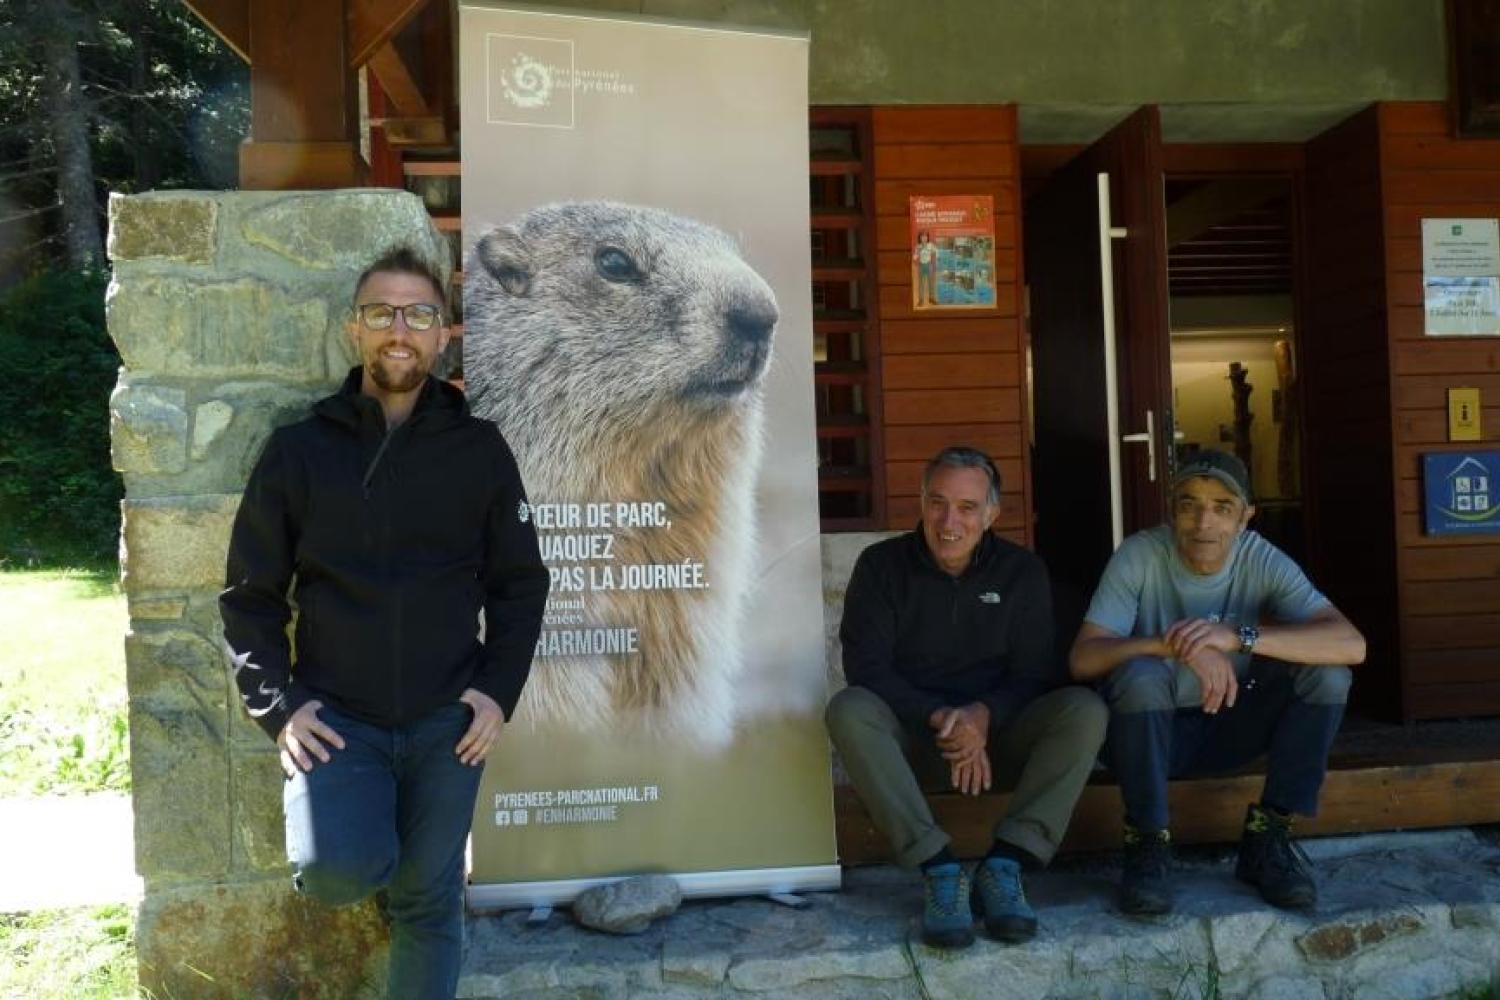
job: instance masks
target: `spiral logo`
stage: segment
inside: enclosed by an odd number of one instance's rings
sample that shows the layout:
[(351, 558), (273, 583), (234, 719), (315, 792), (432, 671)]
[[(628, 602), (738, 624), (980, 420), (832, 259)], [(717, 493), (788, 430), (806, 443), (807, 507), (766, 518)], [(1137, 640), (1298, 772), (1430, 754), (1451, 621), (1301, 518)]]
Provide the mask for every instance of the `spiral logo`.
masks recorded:
[(553, 88), (552, 73), (546, 65), (524, 53), (519, 53), (512, 57), (510, 68), (501, 79), (502, 90), (508, 101), (520, 108), (535, 108), (543, 106), (550, 101)]

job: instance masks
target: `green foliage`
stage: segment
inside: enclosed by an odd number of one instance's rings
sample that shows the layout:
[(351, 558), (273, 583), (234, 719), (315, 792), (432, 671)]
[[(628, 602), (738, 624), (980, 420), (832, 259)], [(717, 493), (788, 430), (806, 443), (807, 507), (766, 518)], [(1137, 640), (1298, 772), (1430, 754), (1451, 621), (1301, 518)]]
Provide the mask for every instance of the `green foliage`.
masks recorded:
[[(94, 186), (92, 211), (101, 214), (107, 193), (177, 188), (222, 189), (237, 186), (238, 146), (249, 127), (249, 68), (179, 0), (0, 0), (0, 286), (48, 261), (63, 259), (59, 177), (73, 148), (59, 146), (57, 100), (85, 120)], [(47, 64), (44, 39), (61, 31), (74, 35), (81, 87), (57, 94), (57, 68)]]
[(138, 995), (134, 947), (134, 915), (131, 907), (116, 904), (108, 906), (0, 915), (0, 996), (32, 998), (36, 1000), (107, 1000)]
[(0, 791), (7, 795), (86, 794), (129, 791), (131, 786), (129, 765), (127, 716), (123, 703), (114, 703), (93, 712), (73, 714), (39, 712), (9, 705), (0, 721)]
[(97, 273), (45, 272), (0, 295), (0, 372), (4, 372), (4, 391), (0, 391), (0, 565), (103, 565), (112, 561), (117, 548), (118, 504), (123, 488), (110, 463), (108, 401), (120, 360), (105, 330), (103, 300), (106, 277)]

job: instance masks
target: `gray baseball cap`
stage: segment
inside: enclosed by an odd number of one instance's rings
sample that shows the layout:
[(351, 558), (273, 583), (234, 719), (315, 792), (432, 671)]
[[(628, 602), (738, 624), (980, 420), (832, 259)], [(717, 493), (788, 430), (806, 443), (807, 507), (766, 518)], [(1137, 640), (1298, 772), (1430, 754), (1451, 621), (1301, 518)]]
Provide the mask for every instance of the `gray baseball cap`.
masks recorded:
[(1199, 477), (1213, 478), (1229, 489), (1248, 505), (1252, 502), (1249, 477), (1246, 467), (1238, 457), (1226, 452), (1211, 449), (1197, 452), (1185, 463), (1179, 467), (1171, 482), (1172, 491), (1189, 479)]

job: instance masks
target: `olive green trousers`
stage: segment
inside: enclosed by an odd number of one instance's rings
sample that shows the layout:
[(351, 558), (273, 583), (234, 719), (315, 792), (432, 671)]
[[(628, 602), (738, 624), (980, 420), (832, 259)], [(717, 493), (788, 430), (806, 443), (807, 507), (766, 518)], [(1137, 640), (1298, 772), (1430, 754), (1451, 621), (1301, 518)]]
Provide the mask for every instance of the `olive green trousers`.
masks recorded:
[[(1093, 768), (1107, 729), (1108, 711), (1102, 700), (1089, 688), (1071, 686), (1052, 691), (1031, 702), (1003, 728), (991, 730), (988, 742), (994, 790), (1012, 792), (1006, 811), (993, 832), (996, 839), (1024, 850), (1046, 864), (1053, 857), (1064, 835), (1078, 797)], [(935, 732), (905, 727), (885, 701), (868, 689), (851, 685), (833, 696), (824, 714), (828, 730), (855, 787), (879, 830), (887, 837), (901, 865), (915, 867), (947, 846), (952, 838), (936, 824), (923, 789), (951, 790), (949, 766), (935, 746)]]

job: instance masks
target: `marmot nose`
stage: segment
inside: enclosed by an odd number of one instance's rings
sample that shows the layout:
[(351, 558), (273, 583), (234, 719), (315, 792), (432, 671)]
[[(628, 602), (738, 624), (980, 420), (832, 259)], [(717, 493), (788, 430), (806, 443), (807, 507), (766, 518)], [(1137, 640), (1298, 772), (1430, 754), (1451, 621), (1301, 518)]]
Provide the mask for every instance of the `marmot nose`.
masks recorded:
[(773, 303), (755, 301), (741, 301), (730, 306), (726, 312), (726, 323), (731, 339), (753, 343), (762, 343), (769, 340), (778, 318), (778, 312)]

